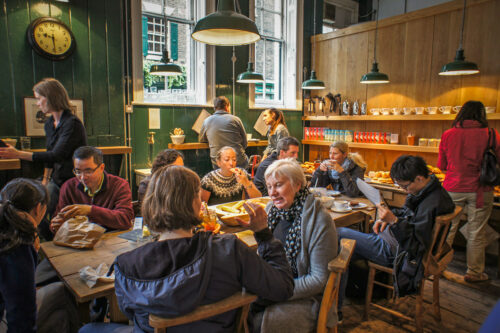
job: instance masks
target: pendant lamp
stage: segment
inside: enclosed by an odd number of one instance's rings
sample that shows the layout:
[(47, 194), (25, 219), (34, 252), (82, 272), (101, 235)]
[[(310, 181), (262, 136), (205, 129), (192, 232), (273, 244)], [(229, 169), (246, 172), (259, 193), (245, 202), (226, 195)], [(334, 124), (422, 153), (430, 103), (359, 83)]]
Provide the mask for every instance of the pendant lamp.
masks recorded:
[(216, 12), (212, 13), (198, 21), (191, 36), (196, 41), (211, 45), (226, 46), (246, 45), (259, 41), (261, 37), (254, 21), (243, 15), (242, 15), (238, 4), (238, 12), (235, 11), (235, 3), (238, 0), (219, 0)]
[(463, 46), (463, 36), (465, 20), (466, 0), (464, 0), (463, 14), (462, 21), (460, 36), (460, 41), (459, 45), (454, 61), (443, 66), (439, 75), (449, 76), (458, 75), (469, 75), (479, 73), (479, 70), (477, 64), (465, 60)]
[[(318, 90), (325, 89), (325, 85), (323, 81), (317, 79), (316, 74), (314, 67), (315, 61), (315, 44), (316, 42), (314, 38), (312, 46), (312, 58), (311, 75), (309, 79), (303, 82), (302, 87), (303, 90)], [(316, 0), (314, 0), (314, 8), (313, 31), (313, 35), (316, 35)]]
[(254, 66), (252, 54), (253, 47), (250, 44), (249, 49), (249, 60), (248, 64), (247, 71), (242, 73), (238, 75), (237, 82), (240, 83), (259, 83), (264, 82), (264, 80), (263, 75), (254, 71)]
[(161, 61), (161, 64), (156, 64), (151, 66), (150, 70), (150, 74), (155, 75), (163, 76), (167, 76), (182, 75), (183, 74), (182, 70), (180, 66), (170, 61), (167, 49), (167, 22), (165, 12), (165, 5), (163, 0), (162, 3), (162, 9), (164, 17), (164, 27), (165, 41), (163, 53)]
[(365, 84), (374, 84), (389, 83), (389, 79), (387, 74), (380, 73), (378, 68), (378, 64), (376, 60), (376, 47), (377, 41), (378, 21), (379, 0), (377, 0), (377, 8), (375, 12), (376, 18), (375, 38), (374, 41), (374, 58), (372, 66), (371, 71), (362, 76), (360, 83)]

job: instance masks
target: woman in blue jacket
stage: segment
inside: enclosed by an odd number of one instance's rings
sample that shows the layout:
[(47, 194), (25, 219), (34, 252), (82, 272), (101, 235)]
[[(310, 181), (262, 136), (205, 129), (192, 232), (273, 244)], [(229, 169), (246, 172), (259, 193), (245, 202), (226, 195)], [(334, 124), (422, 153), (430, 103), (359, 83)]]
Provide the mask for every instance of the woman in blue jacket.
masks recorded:
[[(18, 178), (11, 181), (0, 191), (0, 318), (6, 311), (7, 331), (28, 333), (33, 332), (76, 332), (77, 319), (76, 306), (71, 303), (61, 282), (50, 284), (36, 291), (34, 278), (38, 257), (39, 241), (36, 229), (44, 215), (47, 207), (48, 195), (46, 188), (39, 182), (31, 179)], [(0, 331), (5, 328), (0, 323)]]
[[(152, 230), (160, 233), (159, 240), (118, 256), (114, 263), (115, 279), (115, 290), (120, 309), (134, 324), (134, 332), (154, 332), (148, 321), (149, 313), (168, 318), (183, 315), (190, 312), (200, 305), (213, 303), (228, 297), (244, 288), (264, 299), (275, 302), (287, 300), (293, 293), (293, 277), (283, 247), (268, 228), (266, 218), (250, 224), (258, 244), (258, 254), (232, 234), (214, 235), (208, 232), (192, 233), (193, 228), (200, 223), (201, 189), (199, 177), (192, 171), (181, 166), (165, 166), (153, 175), (148, 187), (142, 207), (143, 218), (146, 225)], [(236, 310), (203, 320), (169, 329), (169, 332), (233, 332), (235, 327)], [(122, 332), (121, 328), (116, 324), (88, 324), (79, 332)], [(247, 203), (247, 209), (254, 215), (265, 215), (264, 209), (257, 204)], [(123, 331), (128, 332), (130, 328), (123, 325)]]

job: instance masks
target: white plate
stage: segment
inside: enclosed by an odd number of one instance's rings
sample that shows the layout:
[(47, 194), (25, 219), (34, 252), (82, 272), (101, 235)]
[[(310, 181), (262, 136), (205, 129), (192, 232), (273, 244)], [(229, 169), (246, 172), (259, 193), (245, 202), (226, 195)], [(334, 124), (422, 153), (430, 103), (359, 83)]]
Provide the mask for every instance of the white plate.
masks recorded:
[(362, 209), (367, 207), (368, 205), (364, 203), (360, 203), (362, 202), (358, 203), (358, 204), (354, 206), (349, 206), (353, 209)]
[(327, 196), (338, 196), (342, 194), (338, 191), (332, 190), (327, 190)]
[(334, 212), (339, 213), (346, 213), (351, 211), (353, 210), (350, 206), (348, 209), (342, 210), (338, 210), (334, 207), (332, 206), (331, 210)]

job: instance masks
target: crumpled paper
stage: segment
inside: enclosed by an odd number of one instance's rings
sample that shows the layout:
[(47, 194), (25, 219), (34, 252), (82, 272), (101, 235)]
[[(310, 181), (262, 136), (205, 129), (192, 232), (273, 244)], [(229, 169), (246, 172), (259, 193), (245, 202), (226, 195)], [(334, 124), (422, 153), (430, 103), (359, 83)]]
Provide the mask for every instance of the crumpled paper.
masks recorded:
[(102, 263), (95, 269), (90, 266), (86, 266), (80, 269), (79, 273), (82, 280), (84, 280), (88, 287), (91, 288), (95, 286), (98, 281), (107, 282), (114, 282), (115, 278), (114, 272), (109, 276), (107, 276), (107, 272), (109, 271), (109, 267), (106, 263)]

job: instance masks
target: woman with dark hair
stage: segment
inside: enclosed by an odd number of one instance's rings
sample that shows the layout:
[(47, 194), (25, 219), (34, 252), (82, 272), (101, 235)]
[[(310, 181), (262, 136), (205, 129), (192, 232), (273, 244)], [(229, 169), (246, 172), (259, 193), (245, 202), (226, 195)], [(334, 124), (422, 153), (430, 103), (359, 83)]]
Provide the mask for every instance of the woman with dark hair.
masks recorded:
[[(174, 149), (165, 149), (157, 154), (152, 166), (151, 170), (151, 174), (153, 174), (159, 169), (164, 166), (169, 165), (175, 165), (184, 166), (184, 157), (182, 153)], [(151, 175), (143, 179), (140, 183), (138, 189), (138, 200), (140, 203), (142, 202), (149, 183), (151, 178)]]
[(263, 119), (264, 121), (269, 128), (267, 133), (268, 141), (268, 145), (264, 151), (262, 160), (263, 160), (277, 149), (277, 142), (281, 139), (289, 136), (289, 132), (286, 125), (284, 117), (283, 112), (274, 108), (264, 110)]
[[(37, 107), (45, 114), (46, 118), (44, 128), (46, 136), (46, 152), (33, 152), (18, 150), (11, 146), (4, 148), (0, 148), (0, 158), (11, 158), (37, 162), (43, 162), (45, 166), (42, 184), (48, 187), (50, 197), (47, 212), (51, 216), (54, 211), (58, 201), (59, 193), (60, 188), (65, 181), (73, 177), (73, 167), (72, 156), (74, 152), (78, 147), (87, 145), (87, 137), (85, 129), (81, 121), (71, 111), (71, 106), (68, 94), (63, 85), (57, 80), (53, 78), (46, 78), (36, 84), (33, 88), (34, 95), (37, 101)], [(53, 236), (48, 228), (48, 224), (44, 220), (41, 226), (42, 236), (50, 241)]]
[[(487, 280), (489, 276), (484, 272), (485, 260), (485, 247), (487, 246), (486, 231), (487, 222), (491, 213), (493, 201), (492, 187), (480, 184), (479, 179), (483, 155), (488, 145), (489, 131), (484, 105), (478, 101), (468, 101), (462, 107), (452, 124), (452, 128), (443, 133), (439, 149), (438, 167), (447, 171), (443, 186), (449, 193), (456, 205), (463, 207), (467, 215), (468, 223), (467, 256), (467, 271), (464, 279), (468, 282), (477, 282)], [(459, 224), (459, 217), (453, 221), (447, 240), (451, 246)], [(496, 139), (496, 153), (500, 158), (500, 137), (496, 129), (491, 129), (492, 133), (491, 142)]]
[[(35, 288), (35, 270), (38, 260), (37, 252), (40, 246), (37, 231), (37, 227), (44, 215), (47, 207), (48, 195), (46, 188), (39, 182), (31, 179), (18, 178), (11, 181), (0, 191), (0, 317), (6, 310), (7, 328), (8, 332), (72, 332), (76, 331), (77, 320), (76, 307), (70, 302), (64, 286), (61, 282), (51, 284), (37, 290)], [(0, 326), (0, 332), (2, 329), (3, 322)]]
[[(291, 296), (293, 288), (293, 278), (281, 243), (273, 237), (264, 218), (248, 224), (258, 244), (257, 254), (232, 234), (214, 235), (209, 232), (192, 233), (193, 228), (201, 222), (199, 214), (202, 205), (200, 179), (194, 172), (184, 167), (171, 165), (162, 168), (153, 174), (150, 184), (147, 189), (142, 208), (145, 223), (150, 229), (159, 233), (159, 240), (145, 245), (130, 252), (118, 256), (113, 266), (115, 273), (115, 291), (120, 309), (134, 324), (134, 332), (154, 332), (148, 321), (149, 314), (165, 317), (176, 317), (190, 312), (200, 305), (214, 303), (244, 289), (270, 301), (283, 301)], [(210, 318), (174, 327), (168, 332), (235, 332), (236, 309)], [(126, 332), (129, 327), (115, 324), (88, 324), (79, 332)], [(247, 203), (246, 208), (251, 216), (265, 216), (264, 209), (257, 204)]]

